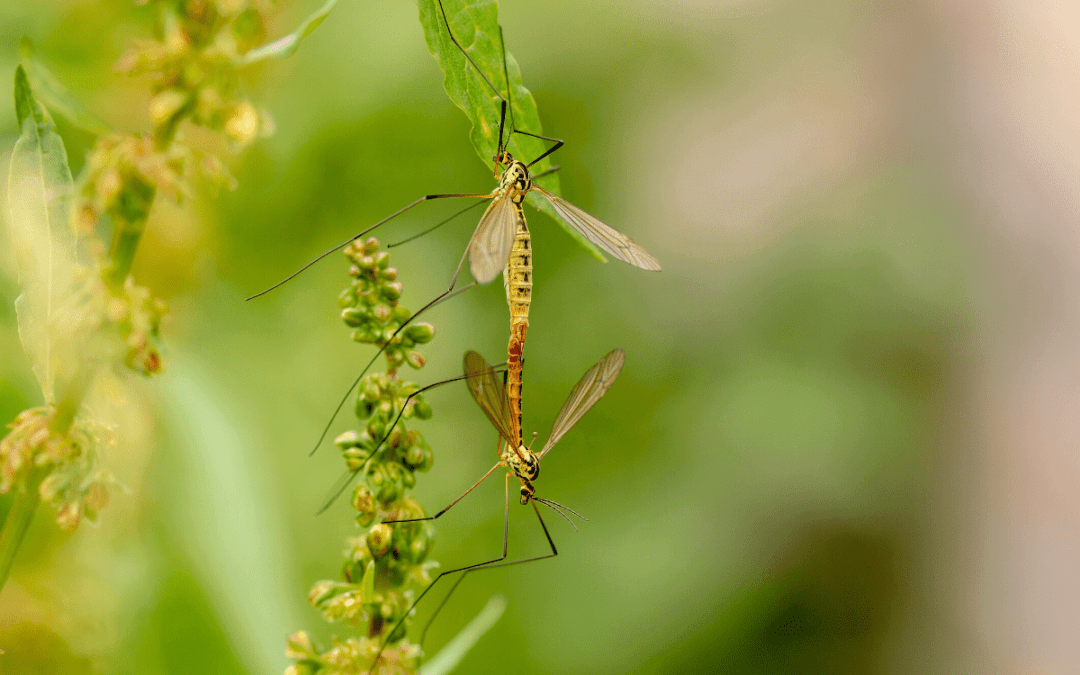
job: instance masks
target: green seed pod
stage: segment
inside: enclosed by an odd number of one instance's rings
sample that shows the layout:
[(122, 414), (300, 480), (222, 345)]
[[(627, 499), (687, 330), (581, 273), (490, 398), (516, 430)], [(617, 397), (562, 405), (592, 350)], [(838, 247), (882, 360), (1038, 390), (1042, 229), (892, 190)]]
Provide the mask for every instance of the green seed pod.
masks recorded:
[(382, 392), (377, 382), (369, 380), (362, 385), (360, 394), (362, 399), (367, 402), (373, 403), (379, 400), (382, 396)]
[(415, 444), (407, 449), (404, 459), (405, 466), (415, 469), (423, 466), (425, 456), (423, 447), (418, 444)]
[(357, 523), (363, 527), (370, 525), (378, 514), (378, 504), (369, 486), (365, 484), (361, 484), (354, 491), (352, 501), (353, 508), (358, 512), (356, 517)]
[(421, 563), (426, 558), (429, 548), (430, 539), (426, 536), (422, 535), (415, 538), (412, 542), (410, 548), (410, 558), (415, 563)]
[(425, 420), (430, 419), (433, 413), (431, 406), (420, 397), (415, 397), (412, 409), (412, 416), (420, 420)]
[(400, 495), (401, 489), (397, 480), (386, 480), (379, 486), (377, 495), (378, 501), (383, 504), (388, 504), (397, 500)]
[(395, 302), (400, 299), (402, 293), (403, 283), (394, 281), (387, 283), (381, 287), (381, 293), (382, 297), (391, 302)]
[(346, 463), (348, 471), (356, 471), (363, 465), (370, 453), (370, 449), (357, 447), (358, 448), (348, 448), (343, 453), (343, 457)]
[(309, 593), (309, 604), (317, 608), (331, 598), (337, 594), (338, 584), (328, 580), (322, 580), (313, 585)]
[(372, 438), (382, 439), (385, 436), (386, 428), (385, 422), (377, 417), (371, 419), (367, 426), (367, 431)]
[(400, 425), (394, 427), (387, 439), (386, 445), (392, 448), (397, 448), (402, 439), (402, 433)]
[(426, 472), (432, 468), (434, 460), (433, 452), (429, 446), (428, 447), (425, 442), (424, 447), (424, 455), (423, 462), (418, 466), (416, 470)]
[(348, 431), (344, 432), (335, 438), (334, 442), (337, 447), (342, 450), (349, 448), (357, 447), (361, 445), (361, 434), (353, 429)]
[(368, 533), (366, 540), (368, 548), (376, 559), (383, 557), (389, 551), (393, 535), (393, 530), (390, 525), (384, 524), (378, 524), (371, 528)]
[(351, 327), (356, 328), (362, 326), (368, 319), (366, 313), (353, 307), (347, 307), (341, 311), (341, 317), (345, 324)]
[[(358, 397), (355, 406), (354, 412), (356, 417), (360, 420), (365, 420), (372, 416), (375, 409), (375, 404), (365, 401), (362, 397)], [(369, 425), (368, 430), (370, 434), (370, 427)], [(371, 434), (373, 437), (377, 434)]]
[(405, 358), (411, 367), (418, 370), (424, 366), (426, 362), (426, 358), (419, 351), (408, 351)]
[(433, 339), (435, 332), (433, 324), (424, 322), (408, 325), (403, 332), (410, 339), (419, 344), (425, 344)]
[(400, 325), (407, 321), (411, 317), (411, 313), (408, 309), (399, 306), (394, 308), (393, 317), (394, 321)]

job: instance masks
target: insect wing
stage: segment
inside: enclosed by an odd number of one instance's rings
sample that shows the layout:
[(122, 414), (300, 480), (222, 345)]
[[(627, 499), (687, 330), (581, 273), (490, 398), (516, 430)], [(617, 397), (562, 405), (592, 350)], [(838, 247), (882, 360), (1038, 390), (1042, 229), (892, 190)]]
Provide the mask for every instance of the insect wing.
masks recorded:
[(484, 213), (469, 243), (470, 270), (475, 280), (481, 284), (490, 283), (506, 267), (512, 246), (515, 227), (515, 209), (510, 199), (500, 195), (495, 197)]
[(541, 460), (569, 429), (573, 427), (588, 410), (605, 394), (618, 376), (623, 366), (625, 354), (621, 348), (617, 348), (608, 354), (585, 373), (572, 390), (554, 422), (551, 434), (537, 458)]
[(551, 204), (556, 211), (580, 233), (590, 241), (614, 257), (637, 267), (651, 271), (661, 271), (661, 266), (656, 259), (630, 238), (614, 229), (577, 207), (537, 185), (533, 183), (532, 190), (540, 192)]
[(347, 471), (337, 480), (324, 499), (322, 504), (315, 515), (320, 515), (327, 511), (331, 506), (349, 486), (360, 472), (363, 467), (363, 466), (354, 471)]
[(464, 357), (464, 369), (469, 390), (476, 402), (503, 438), (512, 444), (516, 442), (511, 433), (511, 417), (509, 399), (505, 388), (499, 381), (490, 365), (477, 352), (467, 351)]

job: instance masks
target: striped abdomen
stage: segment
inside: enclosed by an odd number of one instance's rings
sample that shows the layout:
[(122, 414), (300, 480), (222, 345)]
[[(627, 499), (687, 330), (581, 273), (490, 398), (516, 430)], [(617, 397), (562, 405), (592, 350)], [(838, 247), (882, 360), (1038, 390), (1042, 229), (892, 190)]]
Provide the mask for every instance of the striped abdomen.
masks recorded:
[(508, 348), (507, 374), (507, 386), (511, 412), (512, 430), (515, 434), (517, 447), (522, 445), (521, 405), (522, 389), (522, 354), (527, 332), (529, 307), (531, 302), (532, 284), (531, 240), (521, 203), (515, 203), (516, 213), (516, 226), (515, 235), (507, 266), (504, 271), (504, 281), (510, 313), (510, 336)]

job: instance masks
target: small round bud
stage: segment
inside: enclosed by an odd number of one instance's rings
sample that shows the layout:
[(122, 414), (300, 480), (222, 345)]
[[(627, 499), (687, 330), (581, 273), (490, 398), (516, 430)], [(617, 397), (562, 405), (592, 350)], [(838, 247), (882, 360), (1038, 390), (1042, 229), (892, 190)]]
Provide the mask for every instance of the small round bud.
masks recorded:
[(393, 534), (393, 530), (390, 525), (384, 524), (378, 524), (371, 528), (367, 536), (366, 541), (368, 548), (375, 558), (381, 558), (389, 551)]
[(360, 432), (353, 430), (344, 432), (334, 439), (334, 444), (336, 445), (342, 450), (349, 448), (358, 447), (361, 445)]
[(391, 302), (397, 301), (401, 296), (403, 288), (403, 283), (394, 281), (383, 285), (381, 291), (382, 296), (387, 300)]
[(408, 320), (411, 316), (411, 312), (407, 309), (399, 306), (394, 308), (393, 317), (396, 322), (400, 324)]
[[(354, 412), (356, 417), (360, 420), (365, 420), (372, 416), (375, 406), (372, 402), (365, 401), (362, 397), (358, 397), (355, 404)], [(370, 428), (368, 428), (369, 434), (374, 437), (378, 434), (371, 433)]]
[(355, 328), (362, 326), (369, 320), (366, 313), (354, 307), (347, 307), (341, 311), (341, 317), (346, 325)]
[(404, 463), (408, 466), (415, 469), (423, 466), (424, 460), (424, 449), (418, 443), (408, 448), (404, 458)]
[(433, 411), (430, 405), (425, 401), (418, 398), (414, 400), (414, 404), (412, 410), (412, 416), (420, 420), (426, 420), (431, 418)]
[(434, 336), (435, 330), (432, 324), (425, 322), (422, 322), (409, 325), (403, 332), (406, 336), (418, 344), (424, 344), (431, 341)]
[(423, 354), (417, 351), (408, 351), (405, 357), (406, 360), (411, 367), (415, 369), (420, 369), (425, 365), (426, 359)]
[(390, 255), (387, 251), (382, 251), (375, 254), (374, 258), (376, 267), (377, 267), (381, 270), (385, 270), (388, 268)]

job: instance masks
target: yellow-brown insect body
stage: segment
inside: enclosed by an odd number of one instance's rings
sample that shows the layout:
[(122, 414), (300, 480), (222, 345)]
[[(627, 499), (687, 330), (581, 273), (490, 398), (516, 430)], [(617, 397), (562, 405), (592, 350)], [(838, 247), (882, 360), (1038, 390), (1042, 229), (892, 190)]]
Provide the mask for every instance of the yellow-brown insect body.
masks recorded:
[(520, 503), (525, 506), (536, 491), (532, 484), (538, 477), (540, 470), (539, 458), (522, 444), (516, 450), (508, 448), (504, 451), (502, 458), (522, 484), (520, 491)]
[(515, 233), (510, 255), (504, 273), (504, 282), (510, 314), (510, 336), (508, 346), (507, 377), (507, 387), (511, 410), (511, 419), (514, 442), (522, 448), (522, 414), (521, 409), (522, 387), (523, 351), (528, 325), (528, 319), (532, 290), (532, 264), (531, 241), (522, 205), (531, 186), (531, 178), (526, 165), (513, 159), (509, 153), (504, 152), (498, 158), (500, 163), (508, 165), (503, 173), (500, 186), (514, 206), (516, 218)]

